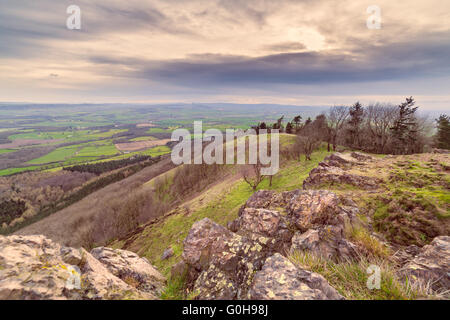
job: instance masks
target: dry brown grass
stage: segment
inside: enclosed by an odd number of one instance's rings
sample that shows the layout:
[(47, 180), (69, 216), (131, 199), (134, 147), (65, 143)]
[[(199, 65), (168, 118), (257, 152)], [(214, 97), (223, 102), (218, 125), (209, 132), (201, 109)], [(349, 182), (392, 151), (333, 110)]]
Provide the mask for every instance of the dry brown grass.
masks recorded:
[[(147, 168), (116, 183), (111, 184), (106, 187), (91, 194), (80, 201), (35, 223), (24, 228), (16, 232), (16, 234), (28, 235), (35, 234), (42, 234), (56, 241), (66, 245), (75, 246), (88, 246), (93, 243), (102, 243), (107, 239), (107, 235), (100, 233), (101, 228), (92, 228), (93, 223), (99, 223), (98, 217), (102, 217), (101, 221), (107, 225), (117, 218), (119, 214), (132, 209), (124, 204), (128, 202), (132, 202), (137, 193), (145, 182), (175, 167), (168, 156), (167, 158)], [(145, 213), (147, 218), (151, 218), (153, 213), (151, 209)], [(116, 208), (123, 207), (122, 212)], [(113, 211), (116, 215), (108, 215)]]

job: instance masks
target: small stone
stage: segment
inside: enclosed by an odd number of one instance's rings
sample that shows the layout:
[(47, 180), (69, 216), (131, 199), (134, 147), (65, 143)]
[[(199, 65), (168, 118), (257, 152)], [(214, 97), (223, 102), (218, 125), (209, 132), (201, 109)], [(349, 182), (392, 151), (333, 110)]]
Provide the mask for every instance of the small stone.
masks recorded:
[(166, 249), (163, 253), (161, 257), (161, 260), (165, 260), (168, 259), (174, 255), (174, 251), (173, 248), (170, 247)]

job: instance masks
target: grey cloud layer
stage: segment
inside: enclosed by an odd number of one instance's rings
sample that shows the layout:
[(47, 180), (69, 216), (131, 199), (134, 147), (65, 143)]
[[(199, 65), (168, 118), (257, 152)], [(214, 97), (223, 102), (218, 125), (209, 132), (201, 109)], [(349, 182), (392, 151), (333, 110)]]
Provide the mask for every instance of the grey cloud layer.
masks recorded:
[(103, 70), (110, 70), (111, 66), (126, 66), (129, 71), (120, 75), (127, 77), (135, 77), (180, 84), (188, 86), (216, 86), (237, 84), (256, 85), (275, 83), (297, 84), (320, 83), (339, 83), (377, 81), (423, 77), (444, 77), (450, 75), (450, 65), (447, 60), (450, 55), (450, 35), (445, 33), (440, 35), (429, 35), (425, 40), (419, 39), (406, 43), (394, 43), (384, 46), (365, 45), (354, 50), (352, 55), (335, 52), (322, 53), (314, 52), (288, 53), (270, 55), (256, 58), (237, 56), (226, 56), (210, 54), (200, 55), (181, 60), (167, 61), (157, 61), (127, 58), (100, 57), (96, 56), (90, 58), (93, 63), (109, 66)]
[[(280, 1), (248, 0), (204, 0), (205, 7), (200, 0), (168, 0), (160, 2), (170, 6), (171, 11), (164, 11), (155, 1), (83, 0), (0, 0), (0, 59), (16, 58), (25, 60), (58, 55), (67, 59), (90, 64), (89, 69), (99, 75), (114, 78), (132, 78), (144, 86), (147, 82), (157, 83), (163, 92), (173, 87), (189, 89), (199, 94), (224, 88), (257, 88), (263, 90), (275, 86), (345, 84), (349, 85), (385, 81), (401, 81), (414, 79), (449, 78), (450, 34), (449, 29), (443, 26), (440, 31), (424, 29), (412, 32), (414, 19), (408, 24), (392, 21), (381, 31), (369, 31), (364, 28), (365, 15), (363, 10), (356, 10), (333, 1), (292, 0)], [(272, 22), (271, 18), (285, 6), (291, 4), (301, 4), (304, 9), (296, 18), (300, 26), (309, 26), (318, 32), (331, 47), (317, 51), (310, 51), (306, 43), (273, 39), (272, 43), (260, 44), (261, 53), (258, 57), (231, 52), (216, 52), (207, 50), (187, 54), (182, 58), (162, 59), (146, 58), (131, 51), (125, 55), (96, 49), (96, 41), (107, 39), (111, 35), (121, 34), (125, 37), (148, 32), (165, 36), (201, 39), (205, 37), (199, 30), (196, 17), (210, 17), (208, 23), (224, 23), (238, 29), (247, 22), (260, 31)], [(66, 7), (74, 3), (82, 7), (82, 31), (72, 32), (65, 28)], [(92, 41), (92, 49), (80, 52), (73, 49), (78, 43)], [(49, 68), (48, 73), (56, 81), (64, 78), (64, 73)], [(108, 83), (101, 83), (102, 92), (107, 91)], [(68, 48), (67, 41), (75, 45)], [(396, 41), (396, 37), (401, 35), (401, 40)], [(338, 49), (332, 47), (339, 43)]]

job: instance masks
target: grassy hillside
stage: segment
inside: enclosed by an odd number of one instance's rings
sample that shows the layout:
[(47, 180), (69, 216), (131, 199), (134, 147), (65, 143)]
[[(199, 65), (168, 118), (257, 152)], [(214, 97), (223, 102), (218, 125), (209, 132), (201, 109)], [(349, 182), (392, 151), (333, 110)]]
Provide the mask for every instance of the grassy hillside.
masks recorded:
[[(328, 189), (345, 198), (355, 201), (360, 209), (359, 219), (360, 224), (345, 231), (346, 237), (365, 251), (368, 257), (358, 262), (332, 262), (299, 253), (294, 254), (289, 258), (301, 267), (320, 273), (342, 294), (349, 299), (415, 299), (419, 297), (438, 297), (426, 287), (411, 288), (397, 277), (397, 266), (394, 254), (398, 249), (413, 244), (420, 247), (428, 243), (436, 236), (449, 234), (450, 228), (450, 190), (449, 159), (447, 155), (431, 154), (402, 156), (375, 156), (374, 160), (346, 168), (345, 174), (356, 175), (370, 180), (376, 178), (378, 182), (377, 189), (365, 189), (341, 183), (324, 183), (314, 187), (318, 189)], [(133, 233), (113, 242), (111, 246), (133, 251), (145, 257), (165, 275), (169, 277), (171, 267), (180, 260), (183, 249), (183, 241), (194, 223), (206, 217), (224, 226), (237, 217), (238, 210), (254, 192), (237, 174), (231, 174), (188, 201), (184, 202), (160, 218), (138, 228)], [(278, 174), (274, 177), (272, 187), (266, 179), (257, 188), (281, 192), (302, 188), (303, 182), (313, 168), (328, 155), (326, 150), (322, 149), (313, 153), (312, 161), (285, 161)], [(366, 288), (366, 272), (367, 266), (374, 263), (382, 268), (382, 290), (372, 291)], [(179, 280), (170, 280), (165, 298), (184, 298), (181, 294)], [(174, 250), (174, 255), (165, 261), (161, 259), (163, 252), (170, 247)], [(148, 188), (157, 186), (155, 179), (147, 183)], [(171, 182), (173, 171), (167, 173), (167, 184)]]
[[(170, 271), (170, 267), (179, 260), (182, 252), (182, 243), (193, 223), (207, 217), (224, 226), (230, 221), (236, 218), (239, 209), (254, 192), (251, 187), (236, 175), (231, 175), (227, 179), (216, 184), (190, 201), (178, 207), (156, 221), (140, 228), (130, 238), (117, 241), (112, 244), (113, 247), (131, 250), (145, 257), (167, 276)], [(312, 161), (288, 161), (273, 178), (272, 187), (269, 187), (269, 180), (264, 180), (257, 189), (270, 189), (278, 191), (284, 191), (302, 188), (303, 181), (308, 175), (310, 170), (326, 157), (327, 153), (324, 148), (312, 154)], [(170, 246), (174, 249), (174, 256), (166, 260), (161, 260), (162, 252)]]

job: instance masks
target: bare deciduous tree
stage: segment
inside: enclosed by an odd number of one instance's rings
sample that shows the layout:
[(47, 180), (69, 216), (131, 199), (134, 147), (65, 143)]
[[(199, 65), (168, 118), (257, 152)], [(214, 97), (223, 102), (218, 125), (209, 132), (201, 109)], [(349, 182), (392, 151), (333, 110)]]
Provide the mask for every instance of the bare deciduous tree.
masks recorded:
[(295, 144), (296, 148), (299, 150), (300, 154), (304, 154), (306, 160), (311, 160), (311, 155), (314, 150), (318, 147), (323, 139), (323, 132), (321, 132), (322, 127), (316, 120), (309, 124), (304, 126), (302, 130), (300, 135), (298, 135)]
[(387, 104), (382, 105), (377, 103), (370, 105), (365, 109), (366, 127), (369, 133), (370, 138), (370, 142), (368, 141), (364, 144), (372, 143), (372, 151), (379, 153), (384, 153), (390, 138), (390, 129), (393, 125), (396, 115), (397, 110), (393, 105)]
[(349, 115), (349, 111), (348, 107), (344, 106), (333, 106), (329, 111), (327, 115), (328, 125), (330, 129), (330, 139), (333, 146), (333, 151), (337, 150), (336, 149), (337, 139), (341, 132)]
[(244, 180), (247, 183), (251, 186), (253, 191), (255, 191), (259, 184), (264, 180), (265, 176), (261, 174), (261, 171), (262, 165), (259, 163), (255, 164), (252, 164), (243, 166), (241, 169), (241, 173)]

